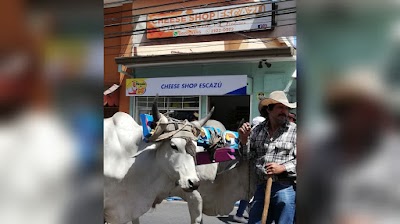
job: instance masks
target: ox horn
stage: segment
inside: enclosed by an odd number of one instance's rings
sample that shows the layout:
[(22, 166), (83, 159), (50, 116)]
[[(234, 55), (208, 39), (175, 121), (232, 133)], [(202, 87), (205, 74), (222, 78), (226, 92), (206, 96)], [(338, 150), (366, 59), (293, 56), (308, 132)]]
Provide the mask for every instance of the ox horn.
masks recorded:
[(159, 112), (158, 109), (157, 102), (158, 104), (158, 94), (157, 94), (153, 102), (152, 109), (152, 115), (155, 123), (159, 121), (161, 117)]
[(193, 121), (192, 124), (194, 124), (197, 128), (201, 128), (211, 117), (213, 113), (215, 108), (213, 106), (212, 108), (205, 118), (202, 119), (198, 121)]
[(155, 140), (163, 133), (166, 128), (168, 124), (168, 119), (163, 115), (159, 112), (157, 104), (158, 98), (158, 94), (157, 94), (153, 103), (152, 108), (152, 115), (154, 120), (153, 123), (152, 128), (154, 129), (154, 133), (152, 135), (149, 139), (151, 141)]

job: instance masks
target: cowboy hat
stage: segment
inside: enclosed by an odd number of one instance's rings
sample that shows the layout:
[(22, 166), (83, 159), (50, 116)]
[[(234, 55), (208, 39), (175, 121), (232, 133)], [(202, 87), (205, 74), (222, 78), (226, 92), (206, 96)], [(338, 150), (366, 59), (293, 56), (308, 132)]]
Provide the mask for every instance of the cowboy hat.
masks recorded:
[(282, 91), (275, 91), (271, 93), (268, 98), (265, 98), (260, 101), (259, 104), (258, 108), (260, 112), (263, 107), (272, 104), (282, 103), (284, 105), (292, 109), (295, 108), (296, 108), (297, 104), (296, 102), (294, 103), (289, 103), (288, 98), (287, 100), (286, 94)]
[(344, 75), (334, 80), (330, 80), (329, 84), (326, 88), (325, 95), (325, 101), (330, 105), (339, 105), (345, 102), (353, 102), (365, 100), (372, 101), (377, 103), (381, 103), (389, 105), (391, 104), (388, 101), (387, 89), (379, 73), (372, 68), (354, 68), (350, 70), (345, 72)]

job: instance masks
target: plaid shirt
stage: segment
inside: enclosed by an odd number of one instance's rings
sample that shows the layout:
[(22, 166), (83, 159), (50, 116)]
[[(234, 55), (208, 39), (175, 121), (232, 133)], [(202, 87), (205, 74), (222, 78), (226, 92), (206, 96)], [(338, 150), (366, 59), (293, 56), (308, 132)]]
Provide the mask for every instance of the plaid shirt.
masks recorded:
[[(265, 172), (265, 165), (272, 162), (284, 165), (286, 169), (286, 173), (278, 175), (280, 179), (281, 176), (290, 177), (296, 177), (296, 141), (297, 131), (296, 124), (289, 122), (286, 123), (275, 132), (274, 136), (270, 136), (268, 132), (268, 121), (264, 121), (252, 129), (247, 145), (241, 145), (241, 151), (244, 158), (249, 159), (255, 163), (256, 171), (258, 175), (258, 179), (260, 182), (265, 180), (266, 173)], [(279, 179), (275, 175), (272, 179)]]

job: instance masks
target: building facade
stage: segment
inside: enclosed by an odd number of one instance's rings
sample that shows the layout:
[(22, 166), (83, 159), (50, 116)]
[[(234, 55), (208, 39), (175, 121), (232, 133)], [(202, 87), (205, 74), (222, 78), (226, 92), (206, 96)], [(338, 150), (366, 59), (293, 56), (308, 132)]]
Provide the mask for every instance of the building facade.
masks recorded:
[[(287, 90), (289, 99), (295, 102), (296, 98), (295, 78), (292, 77), (296, 69), (296, 53), (293, 38), (275, 37), (281, 33), (285, 33), (289, 36), (294, 36), (296, 30), (290, 25), (277, 26), (272, 29), (254, 31), (248, 27), (241, 27), (232, 23), (225, 23), (219, 34), (208, 35), (207, 32), (220, 25), (223, 20), (213, 19), (214, 25), (201, 19), (205, 18), (205, 14), (217, 13), (224, 15), (235, 9), (250, 13), (252, 8), (262, 6), (274, 11), (275, 8), (287, 11), (294, 6), (287, 3), (278, 6), (252, 1), (238, 1), (231, 4), (212, 1), (195, 1), (186, 3), (177, 9), (177, 4), (172, 1), (132, 1), (131, 38), (128, 42), (131, 49), (119, 53), (126, 53), (115, 58), (113, 66), (125, 77), (119, 91), (120, 100), (129, 105), (129, 112), (139, 124), (139, 113), (149, 113), (156, 91), (159, 96), (159, 107), (162, 112), (168, 112), (173, 116), (180, 119), (198, 119), (204, 117), (211, 108), (216, 107), (212, 118), (220, 121), (229, 129), (236, 129), (239, 122), (242, 118), (248, 121), (258, 115), (258, 98), (275, 90)], [(265, 15), (262, 19), (270, 19), (272, 24), (286, 22), (295, 18), (295, 11), (286, 14), (270, 16)], [(222, 79), (220, 91), (215, 87), (200, 88), (201, 83), (212, 83)], [(200, 17), (197, 26), (183, 20), (189, 21), (191, 16)], [(132, 85), (138, 84), (139, 90), (143, 80), (146, 85), (145, 90), (136, 92), (137, 87)], [(232, 29), (240, 29), (236, 32), (224, 32), (232, 24)], [(197, 86), (188, 90), (185, 84), (192, 84)], [(188, 28), (193, 33), (198, 32), (198, 35), (187, 35)], [(241, 91), (234, 89), (239, 86), (245, 87)], [(207, 27), (213, 28), (207, 31)], [(159, 30), (153, 27), (158, 26)], [(180, 23), (176, 24), (179, 19)]]

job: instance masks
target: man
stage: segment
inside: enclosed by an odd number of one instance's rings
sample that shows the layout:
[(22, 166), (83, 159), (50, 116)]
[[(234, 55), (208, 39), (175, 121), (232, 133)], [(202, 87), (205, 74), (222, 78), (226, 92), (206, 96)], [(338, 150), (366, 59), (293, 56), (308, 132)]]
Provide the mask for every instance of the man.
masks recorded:
[[(95, 222), (93, 219), (89, 221), (80, 215), (92, 214), (93, 209), (88, 208), (88, 199), (98, 201), (93, 195), (93, 186), (98, 185), (91, 182), (81, 182), (76, 174), (81, 174), (77, 168), (79, 156), (77, 148), (77, 139), (67, 126), (65, 116), (60, 115), (66, 110), (64, 102), (67, 97), (59, 91), (60, 84), (58, 80), (66, 81), (58, 74), (65, 74), (58, 69), (55, 74), (46, 68), (48, 56), (44, 51), (48, 43), (43, 41), (54, 40), (43, 34), (35, 29), (42, 26), (34, 26), (31, 20), (26, 20), (33, 11), (25, 11), (29, 8), (21, 1), (13, 1), (6, 5), (2, 5), (3, 12), (8, 12), (9, 21), (2, 21), (1, 27), (8, 31), (0, 35), (0, 47), (1, 51), (0, 64), (0, 175), (2, 182), (0, 194), (1, 222), (8, 223), (24, 223), (28, 216), (31, 223), (51, 224), (56, 223), (84, 223)], [(36, 14), (38, 19), (34, 23), (43, 22), (41, 14)], [(53, 100), (57, 96), (61, 98), (57, 101)], [(71, 79), (73, 83), (76, 87), (75, 79)], [(73, 213), (72, 218), (67, 216)], [(92, 180), (85, 176), (86, 180)]]
[(267, 175), (272, 175), (273, 181), (271, 191), (271, 198), (268, 215), (267, 223), (275, 222), (281, 224), (289, 224), (294, 222), (295, 206), (296, 154), (296, 124), (288, 121), (289, 108), (295, 108), (297, 103), (289, 103), (284, 91), (275, 91), (270, 94), (269, 98), (263, 99), (259, 104), (259, 108), (260, 114), (267, 114), (268, 118), (253, 129), (252, 130), (249, 123), (245, 123), (239, 130), (239, 137), (241, 149), (245, 158), (247, 158), (254, 162), (258, 179), (257, 188), (255, 193), (252, 207), (249, 216), (249, 224), (260, 223), (264, 206), (265, 188)]
[(322, 223), (326, 224), (387, 223), (400, 223), (398, 209), (393, 209), (395, 205), (400, 205), (400, 175), (398, 168), (399, 130), (394, 126), (392, 98), (395, 96), (381, 78), (385, 76), (368, 67), (359, 69), (346, 71), (335, 80), (330, 80), (329, 85), (325, 92), (325, 109), (332, 125), (323, 128), (330, 130), (322, 135), (313, 135), (308, 139), (310, 143), (304, 148), (308, 152), (302, 159), (302, 165), (298, 170), (302, 178), (302, 182), (299, 197), (299, 206), (298, 219), (299, 223), (316, 224)]

